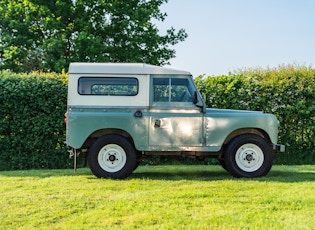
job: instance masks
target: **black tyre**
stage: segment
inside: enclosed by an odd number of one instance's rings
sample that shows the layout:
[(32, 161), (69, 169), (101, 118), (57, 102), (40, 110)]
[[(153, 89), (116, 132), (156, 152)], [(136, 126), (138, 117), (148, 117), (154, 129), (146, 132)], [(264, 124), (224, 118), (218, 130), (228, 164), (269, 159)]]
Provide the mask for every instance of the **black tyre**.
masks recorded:
[(221, 165), (223, 169), (227, 170), (225, 163), (225, 160), (223, 159), (219, 159), (218, 161), (220, 165)]
[(94, 175), (101, 178), (124, 179), (130, 175), (136, 167), (137, 161), (136, 152), (134, 147), (127, 138), (115, 134), (111, 134), (100, 137), (96, 140), (91, 147), (88, 154), (88, 161), (90, 168)]
[(264, 139), (257, 135), (251, 134), (245, 134), (236, 137), (231, 141), (227, 147), (224, 157), (225, 161), (225, 166), (228, 171), (235, 177), (246, 177), (251, 178), (265, 176), (270, 170), (272, 166), (274, 155), (272, 146)]

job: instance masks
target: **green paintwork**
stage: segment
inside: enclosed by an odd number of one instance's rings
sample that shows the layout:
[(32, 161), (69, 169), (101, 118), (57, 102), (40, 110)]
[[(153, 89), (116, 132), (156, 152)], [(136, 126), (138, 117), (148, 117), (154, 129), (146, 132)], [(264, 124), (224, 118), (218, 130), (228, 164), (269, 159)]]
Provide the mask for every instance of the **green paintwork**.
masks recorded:
[[(265, 114), (261, 112), (212, 109), (207, 109), (205, 113), (198, 108), (194, 110), (189, 110), (184, 113), (180, 110), (154, 109), (154, 113), (147, 108), (138, 109), (132, 108), (127, 109), (117, 108), (71, 108), (68, 112), (68, 126), (67, 141), (68, 145), (79, 150), (84, 143), (86, 139), (98, 130), (122, 130), (131, 136), (137, 150), (144, 151), (204, 151), (215, 152), (220, 150), (226, 138), (235, 130), (247, 128), (253, 128), (263, 130), (268, 134), (273, 144), (277, 144), (277, 138), (278, 122), (275, 116), (270, 114)], [(137, 110), (142, 112), (142, 117), (135, 117), (134, 114)], [(160, 121), (160, 126), (156, 127), (155, 121)]]
[[(139, 110), (134, 108), (127, 109), (127, 108), (122, 109), (118, 108), (72, 108), (68, 109), (67, 134), (67, 144), (72, 147), (76, 149), (80, 149), (89, 136), (98, 131), (103, 130), (105, 131), (110, 129), (114, 130), (121, 130), (127, 133), (132, 136), (135, 140), (138, 148), (143, 148), (148, 141), (148, 129), (146, 128), (148, 125), (148, 115), (141, 118), (134, 117), (134, 113)], [(146, 115), (145, 109), (140, 110)]]
[(260, 112), (248, 111), (234, 110), (212, 109), (207, 109), (206, 115), (207, 119), (206, 125), (207, 145), (214, 146), (213, 151), (216, 148), (220, 148), (224, 142), (225, 138), (231, 133), (236, 130), (243, 129), (257, 129), (265, 131), (268, 135), (272, 143), (277, 144), (278, 122), (277, 118), (271, 114), (267, 114)]

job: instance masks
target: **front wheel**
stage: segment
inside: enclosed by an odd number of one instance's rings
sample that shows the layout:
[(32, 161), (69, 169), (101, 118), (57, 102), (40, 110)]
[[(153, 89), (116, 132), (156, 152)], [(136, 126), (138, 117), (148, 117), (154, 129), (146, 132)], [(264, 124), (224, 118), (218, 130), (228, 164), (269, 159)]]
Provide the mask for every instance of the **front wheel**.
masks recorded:
[(101, 178), (124, 179), (130, 175), (136, 167), (137, 161), (136, 152), (133, 146), (128, 139), (119, 135), (112, 134), (110, 135), (106, 135), (99, 138), (95, 142), (91, 147), (88, 154), (88, 161), (90, 168), (94, 175)]
[(265, 176), (270, 170), (272, 166), (273, 160), (273, 150), (270, 144), (264, 139), (257, 135), (251, 134), (245, 134), (236, 137), (230, 142), (227, 148), (224, 156), (226, 169), (235, 177), (247, 177), (249, 178)]

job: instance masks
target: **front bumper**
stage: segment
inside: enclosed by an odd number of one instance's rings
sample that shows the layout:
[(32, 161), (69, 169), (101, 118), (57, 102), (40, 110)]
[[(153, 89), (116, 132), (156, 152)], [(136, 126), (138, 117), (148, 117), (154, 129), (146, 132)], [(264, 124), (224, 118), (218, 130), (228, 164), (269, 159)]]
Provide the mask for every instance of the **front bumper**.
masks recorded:
[(274, 150), (277, 151), (281, 152), (285, 152), (285, 145), (278, 144), (274, 144), (273, 147)]

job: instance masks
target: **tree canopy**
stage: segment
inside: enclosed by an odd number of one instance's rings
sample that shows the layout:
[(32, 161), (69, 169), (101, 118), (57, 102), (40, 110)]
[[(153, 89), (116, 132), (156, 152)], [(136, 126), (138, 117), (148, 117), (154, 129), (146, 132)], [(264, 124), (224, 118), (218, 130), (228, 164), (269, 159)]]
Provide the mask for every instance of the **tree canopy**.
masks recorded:
[(175, 57), (175, 51), (172, 46), (186, 39), (187, 35), (184, 29), (175, 30), (172, 26), (162, 36), (153, 21), (164, 21), (167, 15), (159, 10), (160, 6), (168, 1), (166, 0), (40, 0), (0, 0), (0, 69), (9, 69), (15, 72), (27, 72), (35, 70), (50, 72), (61, 72), (64, 68), (66, 71), (70, 62), (141, 62), (159, 65), (168, 64), (170, 59)]

